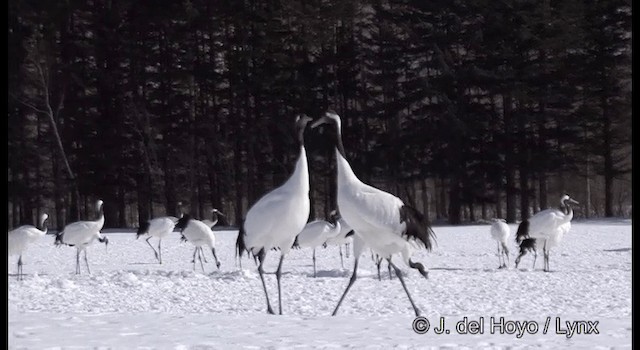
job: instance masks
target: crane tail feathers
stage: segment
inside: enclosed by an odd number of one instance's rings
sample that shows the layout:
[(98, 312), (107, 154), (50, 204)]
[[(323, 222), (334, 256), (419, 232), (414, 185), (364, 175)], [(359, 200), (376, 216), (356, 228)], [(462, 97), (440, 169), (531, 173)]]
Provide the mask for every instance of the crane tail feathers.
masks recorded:
[(352, 230), (348, 232), (345, 236), (345, 237), (349, 237), (353, 235), (354, 235), (355, 231), (354, 233), (354, 230)]
[(137, 236), (143, 235), (144, 234), (148, 232), (150, 226), (150, 222), (148, 221), (143, 221), (145, 222), (141, 223), (137, 231)]
[(435, 242), (435, 234), (427, 218), (415, 208), (404, 204), (400, 209), (400, 222), (406, 222), (406, 230), (405, 234), (408, 238), (412, 238), (423, 243), (425, 247), (428, 251), (431, 251)]
[(529, 220), (526, 219), (522, 221), (518, 227), (515, 239), (516, 239), (516, 242), (520, 243), (520, 242), (529, 237), (529, 224), (530, 226)]
[(295, 238), (294, 243), (293, 241), (292, 248), (295, 249), (300, 249), (298, 238), (299, 236), (298, 234)]
[(243, 221), (240, 223), (240, 227), (238, 235), (236, 242), (236, 256), (240, 258), (242, 258), (243, 254), (246, 250), (247, 249), (246, 247), (245, 240), (244, 238), (246, 234), (244, 226), (244, 222)]
[(526, 238), (521, 241), (519, 246), (520, 254), (524, 254), (527, 250), (534, 251), (536, 250), (536, 239), (534, 238)]
[(56, 234), (56, 235), (54, 243), (55, 246), (59, 246), (64, 244), (63, 239), (64, 231), (61, 231)]

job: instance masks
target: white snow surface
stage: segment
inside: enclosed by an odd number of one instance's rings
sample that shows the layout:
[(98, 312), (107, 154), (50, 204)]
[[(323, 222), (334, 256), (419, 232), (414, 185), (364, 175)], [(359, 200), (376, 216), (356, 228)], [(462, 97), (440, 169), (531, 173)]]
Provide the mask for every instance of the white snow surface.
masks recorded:
[[(531, 267), (534, 258), (529, 254), (524, 256), (518, 269), (513, 269), (518, 247), (511, 238), (509, 269), (498, 269), (497, 247), (490, 236), (490, 225), (436, 226), (437, 244), (432, 252), (418, 251), (412, 260), (422, 262), (430, 271), (428, 280), (396, 258), (396, 265), (403, 269), (407, 288), (431, 326), (427, 334), (418, 334), (411, 329), (415, 316), (397, 276), (389, 280), (386, 263), (382, 266), (382, 281), (378, 281), (376, 269), (368, 252), (361, 257), (358, 278), (336, 316), (330, 316), (351, 276), (354, 256), (345, 260), (345, 269), (341, 269), (338, 246), (317, 250), (318, 277), (314, 279), (310, 249), (291, 250), (284, 262), (282, 279), (284, 315), (268, 315), (260, 278), (252, 260), (243, 257), (243, 270), (239, 269), (233, 256), (237, 231), (216, 231), (216, 251), (222, 264), (218, 272), (210, 250), (206, 250), (205, 274), (192, 268), (193, 245), (179, 242), (180, 233), (174, 232), (163, 240), (163, 264), (159, 265), (142, 237), (136, 241), (136, 233), (106, 233), (110, 241), (107, 252), (103, 244), (94, 243), (87, 250), (92, 273), (88, 275), (82, 258), (82, 275), (74, 275), (76, 249), (69, 247), (54, 247), (54, 236), (48, 235), (27, 248), (23, 256), (25, 281), (17, 281), (15, 276), (17, 257), (8, 257), (8, 346), (12, 349), (86, 349), (90, 348), (137, 349), (259, 349), (347, 348), (368, 349), (435, 349), (482, 348), (486, 349), (563, 348), (631, 348), (631, 220), (574, 221), (571, 230), (550, 254), (550, 272), (544, 273), (541, 251), (534, 271)], [(534, 321), (538, 327), (534, 334), (501, 334), (490, 325), (491, 317), (508, 321)], [(269, 251), (265, 265), (267, 286), (274, 311), (278, 311), (275, 272), (280, 252)], [(567, 328), (565, 321), (597, 321), (598, 334), (555, 334)], [(455, 325), (465, 317), (469, 320), (484, 320), (484, 328), (477, 334), (460, 334)], [(450, 334), (435, 334), (434, 330), (442, 316)], [(551, 319), (548, 333), (542, 334), (547, 316)], [(510, 224), (513, 238), (517, 226)], [(556, 328), (557, 317), (562, 328)]]

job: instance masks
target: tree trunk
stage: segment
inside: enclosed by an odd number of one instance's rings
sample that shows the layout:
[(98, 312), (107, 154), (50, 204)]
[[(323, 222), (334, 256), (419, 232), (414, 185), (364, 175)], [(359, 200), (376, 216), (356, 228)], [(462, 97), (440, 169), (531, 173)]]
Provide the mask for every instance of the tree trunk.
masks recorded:
[(449, 220), (449, 224), (456, 225), (461, 223), (461, 210), (462, 208), (460, 196), (460, 186), (459, 182), (457, 178), (452, 178), (449, 187), (449, 208), (448, 212)]
[(429, 220), (430, 214), (429, 192), (428, 191), (427, 182), (428, 180), (426, 178), (422, 180), (421, 179), (420, 183), (422, 191), (423, 211), (423, 213), (426, 219)]
[(129, 226), (127, 223), (126, 206), (126, 191), (124, 187), (125, 186), (120, 186), (118, 193), (118, 227), (123, 228)]
[(506, 182), (506, 221), (509, 223), (516, 223), (516, 201), (515, 172), (514, 145), (512, 141), (514, 136), (512, 117), (512, 97), (508, 94), (503, 94), (503, 113), (505, 128), (505, 149), (506, 155), (505, 160)]
[(613, 206), (613, 181), (615, 173), (612, 151), (612, 124), (611, 119), (609, 116), (609, 111), (606, 97), (602, 97), (601, 103), (603, 123), (603, 149), (602, 149), (604, 161), (604, 183), (605, 187), (604, 191), (605, 197), (605, 217), (614, 217)]

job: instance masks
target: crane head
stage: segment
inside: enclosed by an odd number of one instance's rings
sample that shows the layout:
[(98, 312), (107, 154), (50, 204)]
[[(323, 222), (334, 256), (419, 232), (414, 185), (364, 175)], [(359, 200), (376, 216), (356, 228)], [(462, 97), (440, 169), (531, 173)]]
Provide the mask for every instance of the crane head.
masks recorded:
[(150, 224), (149, 221), (145, 221), (145, 222), (141, 224), (137, 231), (136, 239), (138, 239), (140, 236), (145, 234), (148, 233), (149, 228)]

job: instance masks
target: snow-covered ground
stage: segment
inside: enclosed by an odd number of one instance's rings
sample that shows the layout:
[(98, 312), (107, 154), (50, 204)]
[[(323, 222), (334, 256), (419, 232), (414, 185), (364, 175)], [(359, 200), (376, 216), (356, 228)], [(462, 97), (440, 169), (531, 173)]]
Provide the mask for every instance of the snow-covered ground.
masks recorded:
[[(87, 274), (82, 260), (82, 275), (75, 276), (75, 248), (55, 247), (50, 234), (29, 248), (23, 256), (25, 281), (15, 279), (17, 257), (9, 257), (8, 296), (8, 345), (12, 349), (101, 348), (129, 349), (240, 348), (378, 348), (382, 349), (465, 348), (631, 348), (631, 220), (574, 222), (570, 232), (551, 254), (549, 274), (542, 271), (543, 261), (541, 252), (533, 271), (533, 256), (526, 255), (517, 270), (512, 266), (518, 250), (512, 240), (509, 269), (498, 269), (497, 244), (489, 238), (489, 225), (434, 227), (438, 244), (432, 253), (420, 252), (413, 257), (430, 268), (428, 280), (396, 258), (397, 265), (405, 270), (407, 286), (417, 305), (432, 325), (426, 334), (418, 334), (411, 329), (415, 316), (398, 279), (389, 280), (385, 262), (381, 282), (368, 253), (362, 256), (357, 280), (336, 317), (330, 316), (350, 277), (354, 258), (347, 259), (343, 270), (336, 246), (317, 250), (318, 277), (314, 278), (310, 250), (293, 250), (285, 260), (282, 279), (284, 316), (267, 315), (261, 283), (253, 261), (244, 258), (241, 271), (234, 260), (234, 247), (237, 231), (217, 231), (217, 252), (222, 264), (220, 272), (216, 269), (211, 252), (207, 251), (206, 274), (199, 267), (193, 272), (191, 261), (193, 249), (189, 243), (180, 243), (178, 232), (163, 242), (163, 265), (157, 264), (152, 252), (143, 239), (135, 240), (135, 233), (108, 233), (109, 247), (96, 243), (88, 249), (92, 275)], [(270, 251), (266, 265), (266, 278), (272, 303), (277, 311), (277, 291), (274, 273), (279, 255)], [(528, 320), (528, 333), (499, 334), (499, 329), (491, 325), (503, 316), (508, 328)], [(484, 321), (478, 334), (460, 334), (455, 325), (465, 317), (470, 321)], [(569, 329), (565, 321), (584, 321), (581, 334), (555, 334)], [(435, 334), (434, 329), (443, 318), (450, 334)], [(550, 325), (544, 335), (547, 317)], [(517, 225), (510, 225), (513, 236)]]

